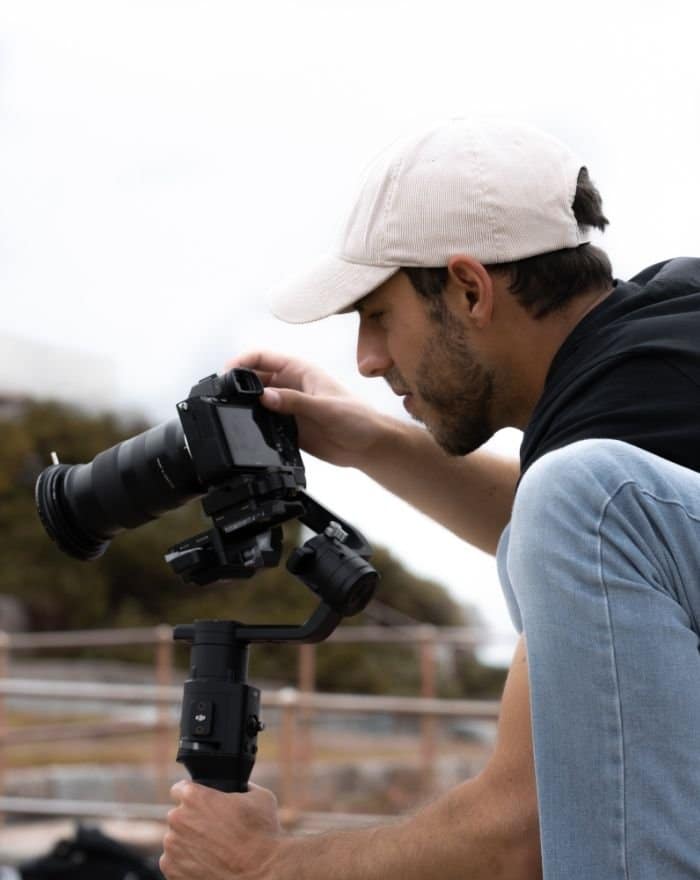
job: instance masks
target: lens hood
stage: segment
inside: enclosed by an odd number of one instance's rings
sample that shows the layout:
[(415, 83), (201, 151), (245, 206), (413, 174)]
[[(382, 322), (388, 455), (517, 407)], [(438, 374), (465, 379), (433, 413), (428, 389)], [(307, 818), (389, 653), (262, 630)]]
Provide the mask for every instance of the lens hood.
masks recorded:
[(58, 464), (46, 468), (38, 477), (35, 490), (35, 498), (39, 516), (47, 533), (62, 551), (75, 558), (86, 561), (96, 559), (104, 553), (110, 542), (90, 534), (77, 525), (68, 505), (63, 488), (66, 475), (75, 466)]

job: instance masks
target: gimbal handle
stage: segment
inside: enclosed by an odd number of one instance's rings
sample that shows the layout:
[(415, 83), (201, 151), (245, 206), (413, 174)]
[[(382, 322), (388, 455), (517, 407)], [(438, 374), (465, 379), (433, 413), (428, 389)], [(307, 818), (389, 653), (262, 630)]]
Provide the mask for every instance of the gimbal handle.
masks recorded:
[(185, 765), (194, 781), (225, 792), (246, 792), (257, 751), (257, 735), (264, 727), (260, 719), (260, 690), (247, 684), (248, 647), (250, 643), (271, 642), (318, 642), (329, 636), (343, 617), (322, 602), (302, 626), (247, 626), (234, 621), (197, 621), (193, 624), (176, 626), (173, 638), (192, 643), (190, 677), (184, 687), (179, 746), (177, 760)]

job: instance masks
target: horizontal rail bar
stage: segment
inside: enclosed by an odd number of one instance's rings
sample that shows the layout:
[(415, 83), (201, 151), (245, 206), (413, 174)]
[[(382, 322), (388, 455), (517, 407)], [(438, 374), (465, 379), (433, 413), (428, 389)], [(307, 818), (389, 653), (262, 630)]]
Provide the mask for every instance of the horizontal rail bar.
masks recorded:
[(123, 803), (92, 801), (2, 796), (0, 800), (0, 812), (45, 815), (68, 815), (88, 817), (110, 817), (163, 820), (169, 808), (166, 804)]
[(491, 644), (515, 641), (515, 633), (490, 631), (471, 627), (437, 627), (429, 625), (403, 626), (364, 625), (366, 626), (340, 626), (326, 641), (330, 642), (334, 641), (347, 643), (358, 642), (385, 642), (400, 643), (405, 642), (414, 643), (424, 641), (434, 641), (441, 644), (451, 644), (475, 647), (483, 647)]
[(0, 735), (0, 745), (13, 746), (46, 742), (71, 741), (82, 739), (100, 739), (161, 731), (173, 731), (177, 729), (175, 722), (168, 724), (156, 721), (110, 721), (105, 722), (54, 724), (47, 725), (35, 724), (9, 729), (4, 735)]
[(94, 700), (108, 702), (134, 702), (141, 703), (178, 704), (182, 696), (182, 688), (174, 686), (148, 685), (140, 685), (134, 684), (124, 685), (108, 683), (77, 681), (73, 682), (48, 680), (38, 681), (31, 679), (0, 679), (0, 695), (81, 700)]
[[(296, 707), (321, 711), (380, 714), (434, 715), (448, 717), (460, 716), (472, 718), (497, 719), (500, 701), (461, 700), (391, 696), (373, 696), (349, 694), (333, 694), (299, 691), (294, 688), (284, 688), (262, 693), (263, 706), (274, 708)], [(0, 694), (30, 697), (95, 700), (107, 702), (125, 702), (154, 703), (178, 705), (182, 697), (182, 688), (173, 686), (141, 685), (124, 685), (82, 682), (46, 681), (39, 682), (29, 679), (0, 679)]]
[[(427, 625), (388, 627), (375, 625), (339, 627), (326, 641), (349, 643), (356, 642), (411, 643), (432, 640), (441, 643), (459, 644), (477, 647), (514, 640), (514, 633), (491, 632), (468, 627), (435, 627)], [(9, 650), (26, 650), (99, 646), (149, 645), (172, 636), (172, 627), (163, 624), (155, 627), (28, 633), (2, 633), (2, 641)]]
[[(0, 797), (0, 812), (33, 815), (64, 815), (90, 817), (124, 818), (163, 821), (172, 804), (121, 803), (96, 801), (20, 797)], [(343, 827), (366, 826), (388, 821), (386, 815), (322, 812), (289, 811), (282, 808), (279, 815), (282, 820), (289, 819), (294, 826), (309, 826), (317, 831)]]
[(11, 650), (25, 650), (98, 646), (152, 645), (160, 640), (172, 637), (172, 627), (164, 624), (154, 627), (93, 630), (59, 631), (54, 632), (3, 634), (3, 643)]
[(366, 714), (383, 714), (430, 715), (449, 717), (458, 716), (490, 720), (498, 718), (500, 701), (459, 700), (416, 697), (388, 696), (372, 696), (348, 694), (307, 693), (291, 688), (285, 688), (268, 694), (266, 699), (263, 693), (263, 704), (277, 707), (294, 706), (301, 708), (329, 712), (342, 712)]

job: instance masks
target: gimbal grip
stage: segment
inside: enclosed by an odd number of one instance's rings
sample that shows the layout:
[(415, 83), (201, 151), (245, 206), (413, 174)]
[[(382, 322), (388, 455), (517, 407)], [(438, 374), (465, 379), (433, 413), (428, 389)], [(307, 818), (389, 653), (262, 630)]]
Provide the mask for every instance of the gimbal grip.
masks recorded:
[(223, 778), (219, 779), (206, 777), (202, 778), (195, 778), (193, 775), (192, 780), (197, 783), (217, 790), (226, 793), (245, 793), (250, 789), (246, 780)]
[(176, 627), (175, 637), (192, 643), (190, 675), (184, 687), (177, 761), (184, 764), (195, 782), (224, 792), (246, 792), (257, 752), (257, 734), (263, 727), (260, 718), (260, 690), (246, 683), (247, 644), (235, 639), (236, 623), (231, 621), (197, 621), (191, 626)]
[(257, 752), (257, 734), (262, 727), (259, 717), (259, 690), (249, 685), (205, 679), (190, 679), (185, 686), (181, 723), (181, 733), (177, 761), (184, 764), (195, 782), (225, 792), (246, 792)]

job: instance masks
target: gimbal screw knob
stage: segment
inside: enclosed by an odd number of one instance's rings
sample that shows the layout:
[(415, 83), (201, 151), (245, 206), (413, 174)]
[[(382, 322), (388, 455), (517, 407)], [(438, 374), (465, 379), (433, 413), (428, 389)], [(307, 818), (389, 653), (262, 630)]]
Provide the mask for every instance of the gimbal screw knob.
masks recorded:
[(348, 539), (348, 533), (344, 530), (340, 524), (334, 521), (331, 521), (326, 528), (323, 533), (328, 538), (337, 540), (342, 544)]

